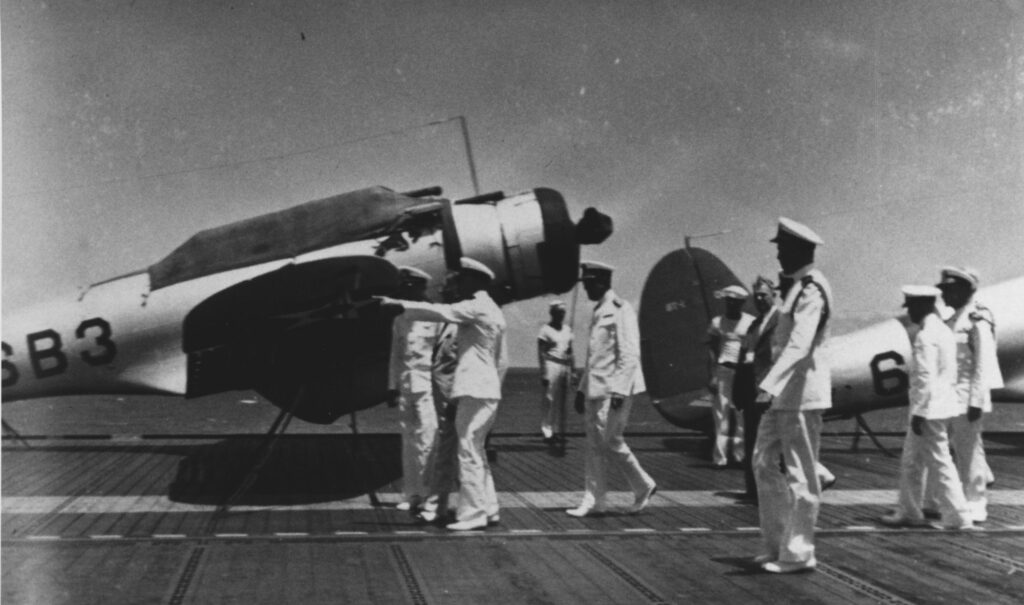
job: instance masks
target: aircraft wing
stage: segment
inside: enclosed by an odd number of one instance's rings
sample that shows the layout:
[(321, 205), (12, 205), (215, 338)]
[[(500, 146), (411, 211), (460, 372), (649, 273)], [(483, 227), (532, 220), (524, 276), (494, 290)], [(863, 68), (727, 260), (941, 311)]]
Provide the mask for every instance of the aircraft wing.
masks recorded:
[(183, 348), (188, 357), (188, 398), (231, 389), (253, 389), (282, 408), (291, 407), (295, 416), (311, 422), (330, 423), (343, 414), (377, 404), (385, 397), (392, 315), (383, 312), (370, 296), (393, 293), (399, 282), (399, 272), (391, 262), (371, 255), (323, 259), (285, 267), (229, 287), (201, 302), (184, 319)]

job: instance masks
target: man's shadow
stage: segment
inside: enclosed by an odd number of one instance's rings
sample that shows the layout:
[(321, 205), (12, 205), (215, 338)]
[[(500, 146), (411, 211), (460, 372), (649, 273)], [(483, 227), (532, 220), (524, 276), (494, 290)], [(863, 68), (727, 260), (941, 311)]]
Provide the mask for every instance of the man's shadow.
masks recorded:
[(401, 477), (400, 439), (399, 435), (360, 435), (356, 440), (350, 435), (288, 435), (280, 437), (258, 471), (253, 468), (265, 454), (263, 436), (230, 437), (219, 442), (193, 447), (179, 463), (176, 473), (169, 487), (169, 497), (172, 501), (199, 504), (219, 505), (231, 498), (233, 505), (274, 505), (297, 504), (343, 500), (374, 492), (394, 482)]

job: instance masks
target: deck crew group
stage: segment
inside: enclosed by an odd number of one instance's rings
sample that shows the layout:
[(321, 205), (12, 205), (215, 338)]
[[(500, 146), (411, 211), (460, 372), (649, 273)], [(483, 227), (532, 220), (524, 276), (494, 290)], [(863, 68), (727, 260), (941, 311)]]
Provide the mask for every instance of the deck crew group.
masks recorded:
[[(769, 573), (793, 573), (815, 568), (814, 530), (824, 490), (836, 482), (835, 476), (817, 460), (823, 412), (832, 406), (827, 344), (834, 301), (829, 282), (813, 262), (822, 239), (807, 225), (781, 217), (773, 240), (781, 271), (776, 282), (761, 276), (751, 286), (756, 317), (742, 311), (751, 293), (737, 284), (715, 292), (725, 302), (725, 312), (710, 322), (708, 340), (714, 431), (711, 464), (723, 468), (731, 462), (745, 467), (747, 499), (758, 504), (763, 549), (753, 560)], [(394, 323), (389, 385), (402, 425), (403, 507), (423, 522), (441, 522), (452, 532), (480, 529), (500, 522), (500, 510), (484, 444), (501, 399), (501, 386), (507, 367), (506, 323), (501, 310), (487, 292), (496, 275), (485, 265), (471, 258), (461, 258), (460, 269), (445, 282), (444, 303), (425, 302), (430, 275), (412, 267), (401, 268), (403, 286), (397, 297), (382, 300), (403, 310)], [(982, 446), (983, 415), (991, 410), (990, 389), (999, 384), (992, 313), (973, 299), (980, 277), (970, 268), (946, 267), (937, 285), (903, 287), (912, 359), (909, 368), (909, 421), (900, 464), (898, 508), (878, 520), (893, 527), (932, 524), (946, 529), (966, 529), (987, 518), (986, 486), (993, 480)], [(639, 360), (640, 342), (636, 311), (612, 290), (613, 266), (583, 261), (579, 277), (593, 307), (582, 374), (573, 381), (572, 328), (565, 323), (565, 305), (558, 300), (549, 305), (550, 320), (538, 333), (538, 360), (541, 370), (541, 433), (546, 443), (556, 442), (555, 416), (567, 388), (577, 382), (573, 408), (583, 416), (585, 431), (584, 489), (578, 505), (565, 511), (576, 518), (607, 512), (607, 468), (618, 467), (635, 495), (628, 512), (639, 513), (650, 503), (658, 488), (623, 438), (635, 394), (645, 391)], [(941, 298), (953, 313), (945, 320), (939, 315), (936, 302)]]

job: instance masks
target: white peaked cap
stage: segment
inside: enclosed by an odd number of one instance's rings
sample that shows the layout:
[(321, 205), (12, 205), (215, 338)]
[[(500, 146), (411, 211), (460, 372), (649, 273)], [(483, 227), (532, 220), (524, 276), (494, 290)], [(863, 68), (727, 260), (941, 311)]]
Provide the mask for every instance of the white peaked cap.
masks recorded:
[(925, 285), (906, 285), (901, 288), (901, 291), (906, 299), (915, 298), (936, 298), (941, 295), (941, 291), (937, 287)]
[(811, 229), (802, 223), (781, 216), (778, 221), (778, 227), (776, 236), (769, 241), (773, 242), (777, 242), (782, 238), (789, 238), (799, 240), (816, 245), (821, 245), (825, 242)]
[(595, 276), (603, 273), (612, 274), (615, 269), (613, 266), (603, 263), (595, 261), (584, 261), (580, 263), (581, 271), (581, 279), (585, 279), (589, 276)]
[(463, 270), (469, 270), (477, 272), (487, 276), (491, 280), (495, 280), (495, 274), (491, 269), (481, 262), (468, 257), (461, 257), (460, 261), (460, 265)]
[(423, 270), (410, 266), (400, 266), (399, 270), (403, 277), (412, 277), (421, 279), (428, 282), (431, 280), (431, 276)]
[(738, 285), (731, 285), (715, 292), (715, 298), (728, 298), (740, 300), (746, 300), (749, 295), (747, 290)]
[(549, 303), (549, 309), (554, 309), (558, 308), (565, 309), (567, 304), (561, 300), (554, 300)]
[(967, 267), (960, 267), (946, 266), (941, 269), (941, 274), (939, 286), (946, 284), (953, 283), (957, 278), (966, 282), (973, 288), (976, 289), (980, 281), (979, 275), (977, 271)]

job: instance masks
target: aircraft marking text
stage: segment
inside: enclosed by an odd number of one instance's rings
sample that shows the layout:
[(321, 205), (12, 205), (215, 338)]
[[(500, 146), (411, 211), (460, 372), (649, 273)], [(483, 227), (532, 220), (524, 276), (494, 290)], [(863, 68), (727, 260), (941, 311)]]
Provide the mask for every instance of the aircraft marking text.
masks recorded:
[[(37, 380), (62, 374), (68, 369), (68, 359), (60, 333), (52, 329), (46, 329), (26, 334), (26, 345), (32, 370)], [(112, 337), (112, 329), (109, 322), (99, 316), (81, 321), (75, 331), (75, 337), (79, 340), (88, 340), (95, 346), (81, 352), (79, 356), (89, 366), (100, 366), (112, 362), (117, 353), (117, 347)], [(6, 342), (2, 342), (4, 358), (2, 362), (3, 375), (2, 387), (14, 386), (19, 380), (21, 375), (18, 367), (10, 358), (15, 355), (13, 347)]]

